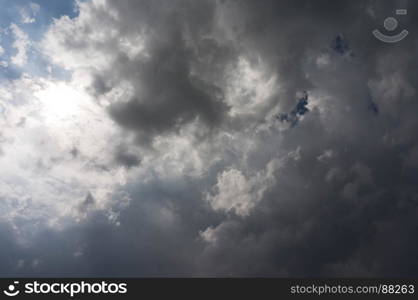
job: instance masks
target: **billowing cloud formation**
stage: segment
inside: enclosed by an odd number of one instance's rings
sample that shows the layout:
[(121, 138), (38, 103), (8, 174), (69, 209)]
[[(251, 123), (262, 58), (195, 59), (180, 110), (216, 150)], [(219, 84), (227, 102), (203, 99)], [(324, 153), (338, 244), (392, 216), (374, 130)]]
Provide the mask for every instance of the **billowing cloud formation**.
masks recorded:
[[(370, 32), (397, 8), (407, 8), (410, 16), (418, 11), (416, 3), (386, 3), (371, 1), (202, 1), (116, 1), (95, 0), (78, 3), (79, 17), (55, 19), (39, 46), (52, 63), (71, 73), (71, 79), (65, 82), (50, 78), (33, 91), (36, 101), (29, 100), (24, 109), (7, 104), (15, 116), (14, 127), (9, 132), (22, 132), (16, 149), (32, 149), (36, 141), (30, 140), (28, 131), (40, 128), (50, 133), (47, 146), (36, 152), (47, 176), (33, 180), (33, 174), (3, 176), (20, 188), (25, 180), (32, 186), (20, 194), (14, 189), (2, 197), (18, 205), (21, 216), (27, 216), (21, 194), (40, 204), (36, 192), (71, 188), (71, 192), (50, 192), (43, 206), (61, 211), (51, 200), (64, 194), (66, 209), (77, 213), (58, 215), (52, 224), (40, 226), (31, 237), (18, 233), (26, 224), (6, 207), (2, 235), (9, 241), (11, 258), (0, 262), (10, 272), (59, 272), (65, 274), (183, 276), (319, 276), (416, 276), (418, 272), (417, 249), (417, 201), (418, 127), (416, 94), (417, 40), (413, 34), (400, 44), (388, 46), (374, 39)], [(2, 134), (0, 138), (2, 153), (1, 164), (20, 165), (23, 155), (15, 159), (8, 148), (12, 137)], [(26, 119), (28, 109), (45, 121), (35, 126), (35, 118)], [(71, 101), (35, 105), (55, 98), (64, 99), (69, 94)], [(406, 15), (400, 25), (415, 28), (413, 19)], [(13, 96), (18, 89), (3, 87), (2, 93)], [(22, 84), (35, 79), (21, 78), (12, 84)], [(53, 162), (50, 153), (63, 153)], [(67, 112), (76, 109), (76, 118)], [(5, 128), (12, 126), (9, 116)], [(48, 214), (38, 219), (51, 220)]]

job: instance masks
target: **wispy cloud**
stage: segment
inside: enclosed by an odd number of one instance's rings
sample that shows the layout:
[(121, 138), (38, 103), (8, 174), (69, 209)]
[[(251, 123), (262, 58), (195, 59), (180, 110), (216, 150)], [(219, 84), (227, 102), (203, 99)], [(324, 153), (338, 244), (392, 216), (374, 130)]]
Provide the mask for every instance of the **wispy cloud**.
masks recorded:
[(11, 62), (16, 65), (21, 67), (25, 65), (27, 62), (28, 57), (27, 52), (29, 48), (31, 43), (29, 38), (27, 34), (17, 25), (13, 22), (10, 26), (10, 28), (14, 37), (14, 42), (12, 43), (12, 47), (16, 49), (16, 54), (10, 58)]

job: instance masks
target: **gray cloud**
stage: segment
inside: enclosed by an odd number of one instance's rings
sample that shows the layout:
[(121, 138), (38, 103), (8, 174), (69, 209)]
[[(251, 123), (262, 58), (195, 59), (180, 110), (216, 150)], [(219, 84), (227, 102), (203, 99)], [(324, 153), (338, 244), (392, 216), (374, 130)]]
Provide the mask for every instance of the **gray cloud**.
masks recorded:
[[(372, 37), (371, 30), (393, 13), (397, 5), (407, 6), (410, 15), (417, 12), (418, 5), (410, 2), (388, 3), (373, 1), (218, 1), (124, 1), (103, 1), (104, 5), (82, 4), (80, 18), (72, 20), (61, 19), (53, 24), (44, 42), (55, 62), (77, 74), (84, 72), (92, 79), (87, 90), (104, 106), (110, 117), (123, 131), (123, 147), (112, 146), (115, 163), (128, 169), (128, 179), (121, 189), (132, 198), (127, 209), (110, 209), (110, 213), (89, 212), (87, 208), (95, 201), (90, 192), (80, 207), (88, 216), (78, 223), (59, 232), (49, 229), (38, 232), (27, 252), (18, 252), (1, 261), (10, 272), (47, 272), (142, 276), (415, 276), (418, 270), (416, 235), (418, 231), (416, 219), (418, 199), (416, 167), (418, 123), (416, 113), (417, 62), (415, 58), (417, 39), (412, 35), (399, 45), (384, 45)], [(11, 246), (20, 249), (9, 232), (3, 232)], [(412, 30), (416, 24), (411, 16), (403, 24)], [(57, 56), (65, 48), (67, 55)]]
[(141, 161), (139, 157), (135, 154), (130, 152), (126, 149), (126, 147), (121, 146), (116, 149), (115, 159), (117, 163), (124, 166), (128, 168), (134, 167), (139, 165)]

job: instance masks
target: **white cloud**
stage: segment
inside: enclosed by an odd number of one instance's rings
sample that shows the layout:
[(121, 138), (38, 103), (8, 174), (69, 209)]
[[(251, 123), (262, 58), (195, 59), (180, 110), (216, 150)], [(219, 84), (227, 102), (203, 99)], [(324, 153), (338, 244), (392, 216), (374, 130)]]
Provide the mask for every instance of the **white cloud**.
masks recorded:
[(260, 58), (255, 62), (251, 63), (246, 57), (240, 57), (237, 64), (230, 67), (227, 73), (226, 101), (231, 107), (230, 112), (231, 116), (253, 114), (258, 113), (267, 107), (269, 107), (269, 101), (273, 95), (277, 92), (277, 80), (276, 76), (269, 73), (265, 64)]
[(214, 210), (229, 212), (233, 212), (243, 217), (248, 216), (251, 211), (262, 198), (263, 194), (269, 187), (273, 185), (275, 181), (273, 173), (277, 167), (277, 161), (275, 160), (270, 161), (265, 170), (247, 178), (243, 175), (241, 171), (232, 168), (221, 173), (217, 178), (217, 183), (213, 188), (215, 195), (208, 194), (206, 197)]
[(205, 229), (205, 230), (200, 232), (200, 235), (203, 240), (209, 243), (216, 243), (218, 239), (217, 234), (216, 227), (215, 229), (211, 226)]
[(248, 215), (250, 210), (254, 207), (254, 202), (258, 200), (253, 198), (251, 183), (247, 180), (239, 170), (232, 169), (224, 172), (218, 176), (216, 187), (217, 193), (215, 196), (209, 196), (208, 199), (214, 210), (223, 210), (227, 212), (233, 210), (239, 215), (243, 216)]
[(12, 63), (21, 67), (26, 64), (28, 58), (27, 57), (27, 51), (30, 45), (30, 41), (27, 34), (18, 26), (16, 24), (12, 23), (10, 26), (10, 30), (11, 29), (15, 39), (12, 45), (12, 47), (16, 49), (17, 53), (13, 56), (11, 57), (11, 61)]
[(228, 232), (235, 229), (239, 227), (239, 223), (233, 220), (226, 220), (215, 227), (211, 226), (207, 227), (204, 231), (200, 231), (199, 234), (200, 238), (211, 246), (216, 246), (226, 241), (222, 241), (222, 239), (228, 238)]
[[(49, 30), (46, 34), (41, 44), (44, 53), (51, 58), (52, 62), (70, 70), (85, 68), (92, 68), (96, 70), (105, 70), (113, 60), (117, 59), (118, 51), (119, 47), (129, 55), (134, 55), (140, 52), (142, 48), (141, 43), (141, 38), (137, 33), (133, 40), (120, 34), (122, 30), (118, 21), (118, 16), (114, 15), (105, 1), (95, 0), (91, 2), (78, 2), (80, 13), (77, 17), (72, 19), (65, 15), (59, 19), (55, 19)], [(71, 47), (68, 47), (67, 43), (71, 43)], [(71, 36), (71, 41), (67, 39)]]
[(40, 10), (40, 8), (39, 4), (35, 3), (29, 3), (27, 6), (23, 7), (20, 8), (19, 11), (21, 18), (21, 22), (24, 24), (34, 23), (36, 21), (35, 17), (36, 17)]
[[(66, 219), (71, 218), (75, 220), (82, 218), (91, 210), (99, 210), (108, 211), (110, 218), (114, 213), (112, 209), (115, 200), (121, 208), (130, 201), (128, 197), (117, 188), (125, 183), (125, 170), (120, 167), (112, 167), (112, 149), (108, 147), (111, 141), (118, 141), (119, 131), (108, 118), (105, 111), (99, 106), (82, 90), (78, 90), (72, 82), (66, 82), (52, 79), (34, 78), (26, 74), (20, 78), (2, 85), (0, 89), (0, 96), (3, 112), (0, 116), (1, 140), (2, 153), (0, 157), (0, 198), (4, 199), (0, 207), (0, 219), (13, 223), (17, 219), (37, 220), (47, 224), (60, 227)], [(86, 197), (91, 194), (93, 198), (86, 207)], [(71, 153), (76, 148), (77, 152)]]

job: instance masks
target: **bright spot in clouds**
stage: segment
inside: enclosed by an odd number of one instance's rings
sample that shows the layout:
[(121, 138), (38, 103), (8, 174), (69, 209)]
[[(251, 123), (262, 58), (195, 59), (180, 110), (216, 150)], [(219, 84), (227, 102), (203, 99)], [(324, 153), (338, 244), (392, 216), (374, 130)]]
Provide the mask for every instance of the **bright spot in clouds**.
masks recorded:
[(76, 122), (79, 118), (83, 116), (83, 110), (88, 109), (91, 105), (91, 100), (86, 95), (81, 93), (64, 82), (47, 82), (45, 88), (38, 91), (35, 94), (42, 106), (43, 116), (47, 122), (55, 123), (64, 122)]

